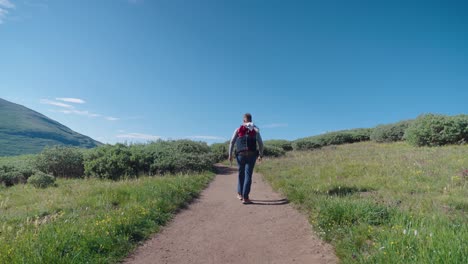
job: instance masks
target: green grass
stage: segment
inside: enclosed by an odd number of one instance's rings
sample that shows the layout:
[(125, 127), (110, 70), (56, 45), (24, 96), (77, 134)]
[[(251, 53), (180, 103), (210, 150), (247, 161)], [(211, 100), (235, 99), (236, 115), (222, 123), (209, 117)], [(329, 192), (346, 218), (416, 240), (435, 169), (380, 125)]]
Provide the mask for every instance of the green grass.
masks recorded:
[(26, 154), (28, 155), (12, 156), (7, 156), (1, 157), (0, 155), (0, 167), (6, 165), (4, 166), (24, 167), (32, 167), (35, 159), (36, 155), (32, 154)]
[(178, 209), (183, 207), (205, 187), (213, 177), (213, 173), (208, 173), (159, 177), (143, 177), (135, 180), (121, 181), (112, 181), (93, 179), (57, 180), (58, 187), (52, 187), (45, 189), (37, 189), (29, 185), (18, 185), (8, 188), (0, 187), (0, 263), (115, 263), (125, 257), (138, 243), (159, 230), (160, 226), (164, 225)]
[(335, 246), (337, 254), (343, 263), (468, 263), (468, 181), (468, 146), (455, 146), (414, 148), (404, 143), (382, 144), (366, 142), (339, 146), (332, 146), (309, 152), (290, 152), (286, 157), (265, 161), (257, 167), (276, 190), (280, 190), (295, 204), (309, 215), (310, 222), (321, 237)]

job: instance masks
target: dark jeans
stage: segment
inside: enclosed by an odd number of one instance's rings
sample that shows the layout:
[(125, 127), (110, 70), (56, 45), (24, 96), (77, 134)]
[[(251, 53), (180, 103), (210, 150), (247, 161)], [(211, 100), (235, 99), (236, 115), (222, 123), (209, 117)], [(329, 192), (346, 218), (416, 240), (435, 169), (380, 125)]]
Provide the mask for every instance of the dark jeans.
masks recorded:
[(239, 170), (238, 179), (238, 193), (244, 198), (249, 199), (249, 195), (251, 187), (253, 171), (258, 154), (245, 155), (237, 154), (236, 157), (238, 165)]

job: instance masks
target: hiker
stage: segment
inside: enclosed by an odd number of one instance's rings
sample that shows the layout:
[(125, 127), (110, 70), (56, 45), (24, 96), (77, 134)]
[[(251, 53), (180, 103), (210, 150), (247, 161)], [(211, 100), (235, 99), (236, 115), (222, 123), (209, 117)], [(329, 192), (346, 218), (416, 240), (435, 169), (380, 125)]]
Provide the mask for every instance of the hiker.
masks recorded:
[[(238, 176), (238, 193), (237, 197), (245, 204), (249, 204), (252, 203), (249, 197), (251, 186), (254, 167), (257, 158), (261, 161), (263, 154), (263, 142), (258, 127), (256, 127), (252, 121), (252, 116), (250, 113), (246, 113), (243, 118), (243, 123), (239, 128), (235, 130), (230, 142), (229, 151), (229, 160), (232, 164), (234, 145), (235, 144), (236, 149), (235, 153), (239, 171)], [(257, 147), (257, 142), (258, 144), (258, 150)]]

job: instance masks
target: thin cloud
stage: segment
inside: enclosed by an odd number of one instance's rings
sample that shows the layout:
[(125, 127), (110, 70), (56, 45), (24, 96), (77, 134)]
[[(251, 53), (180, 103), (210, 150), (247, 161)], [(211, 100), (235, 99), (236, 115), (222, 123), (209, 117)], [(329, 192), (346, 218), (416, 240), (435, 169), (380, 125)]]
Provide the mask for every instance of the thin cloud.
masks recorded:
[(225, 140), (227, 139), (223, 137), (213, 136), (190, 136), (187, 138), (191, 139), (204, 140)]
[(275, 128), (284, 127), (288, 127), (288, 124), (286, 123), (271, 123), (273, 124), (269, 124), (262, 126), (265, 128)]
[(6, 16), (9, 12), (7, 10), (0, 7), (0, 24), (3, 24), (3, 22)]
[(10, 0), (0, 0), (0, 7), (8, 8), (12, 9), (16, 7), (15, 6), (13, 3), (12, 4)]
[(87, 102), (82, 99), (76, 98), (55, 98), (56, 100), (61, 101), (72, 103), (81, 104), (83, 104)]
[(15, 8), (15, 5), (9, 0), (0, 0), (0, 24), (4, 24), (3, 23), (6, 17), (9, 12), (8, 10), (10, 9), (10, 10)]
[(73, 108), (73, 106), (71, 105), (59, 102), (53, 101), (46, 99), (41, 99), (40, 102), (42, 104), (44, 104), (56, 106), (66, 108)]
[[(105, 116), (101, 114), (91, 112), (87, 110), (80, 110), (76, 109), (73, 105), (67, 104), (60, 102), (47, 99), (41, 99), (39, 103), (44, 104), (51, 105), (61, 107), (67, 109), (55, 110), (50, 110), (53, 112), (57, 112), (65, 114), (71, 114), (89, 117), (95, 118), (97, 117), (101, 117), (106, 120), (111, 121), (115, 121), (120, 120), (120, 118), (109, 116)], [(56, 98), (56, 100), (73, 103), (80, 104), (84, 104), (85, 102), (84, 100), (77, 98)]]
[(122, 134), (116, 135), (116, 138), (120, 139), (139, 140), (140, 140), (152, 141), (157, 140), (162, 138), (159, 136), (147, 134), (137, 133), (125, 133), (127, 134)]
[(66, 114), (73, 114), (85, 116), (92, 117), (99, 117), (102, 115), (94, 113), (84, 110), (82, 111), (74, 109), (70, 109), (72, 110), (59, 110), (58, 112)]

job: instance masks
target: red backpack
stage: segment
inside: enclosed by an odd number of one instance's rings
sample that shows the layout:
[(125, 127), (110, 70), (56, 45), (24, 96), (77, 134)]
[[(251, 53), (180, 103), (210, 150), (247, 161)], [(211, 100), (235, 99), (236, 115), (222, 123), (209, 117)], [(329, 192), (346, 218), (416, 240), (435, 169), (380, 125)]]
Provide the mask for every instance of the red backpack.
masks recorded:
[(238, 137), (236, 143), (236, 151), (237, 153), (245, 151), (257, 151), (256, 137), (257, 133), (255, 129), (250, 130), (242, 124), (237, 131), (238, 135)]

